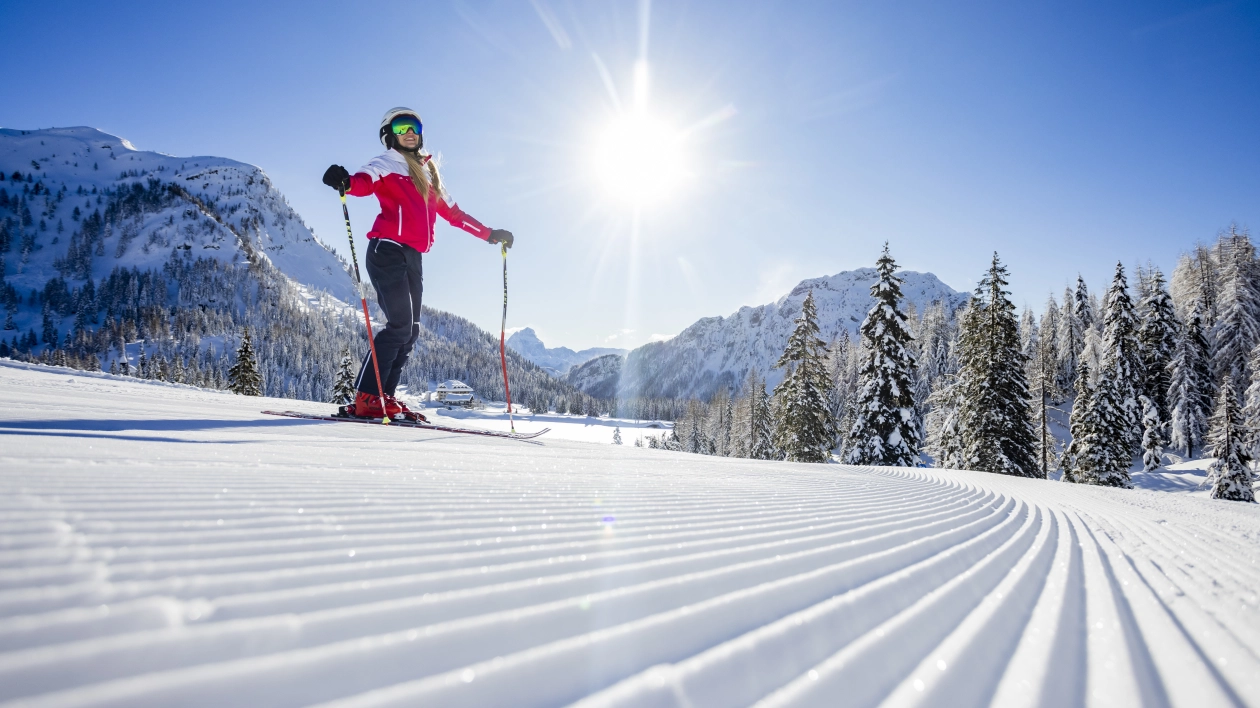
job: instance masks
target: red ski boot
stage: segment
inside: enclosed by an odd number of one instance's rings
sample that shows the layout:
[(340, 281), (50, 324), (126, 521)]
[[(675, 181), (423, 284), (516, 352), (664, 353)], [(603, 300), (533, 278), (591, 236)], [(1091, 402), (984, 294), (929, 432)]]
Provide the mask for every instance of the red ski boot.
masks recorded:
[(354, 404), (346, 407), (348, 413), (356, 417), (367, 418), (383, 418), (387, 416), (392, 417), (401, 412), (398, 403), (388, 396), (383, 397), (386, 403), (385, 409), (382, 408), (381, 397), (376, 395), (358, 391)]

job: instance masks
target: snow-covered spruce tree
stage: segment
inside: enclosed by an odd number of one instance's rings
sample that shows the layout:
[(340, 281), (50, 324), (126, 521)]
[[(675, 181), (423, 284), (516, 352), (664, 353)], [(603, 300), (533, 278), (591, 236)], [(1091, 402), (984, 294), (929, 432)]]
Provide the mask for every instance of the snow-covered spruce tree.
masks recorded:
[(750, 369), (739, 393), (734, 399), (731, 419), (730, 456), (741, 458), (749, 458), (750, 426), (750, 395), (755, 382), (755, 371)]
[(1137, 398), (1140, 391), (1144, 368), (1137, 336), (1138, 324), (1135, 308), (1127, 290), (1127, 281), (1122, 263), (1117, 263), (1113, 282), (1105, 297), (1104, 312), (1103, 356), (1100, 380), (1106, 380), (1107, 386), (1099, 386), (1099, 390), (1114, 398), (1110, 405), (1116, 409), (1113, 427), (1104, 432), (1115, 441), (1116, 455), (1131, 458), (1140, 441), (1140, 426), (1141, 412)]
[(1057, 466), (1056, 456), (1056, 440), (1050, 427), (1049, 408), (1057, 393), (1055, 381), (1055, 372), (1056, 353), (1051, 347), (1052, 341), (1042, 339), (1029, 353), (1032, 358), (1028, 370), (1033, 395), (1031, 399), (1033, 422), (1035, 427), (1034, 452), (1038, 465), (1039, 477), (1047, 479), (1049, 471)]
[(852, 346), (846, 331), (842, 330), (827, 348), (826, 361), (827, 375), (830, 383), (828, 404), (831, 417), (839, 427), (839, 422), (843, 420), (855, 389), (855, 385), (850, 385), (846, 378), (849, 351)]
[(1209, 455), (1216, 458), (1210, 467), (1208, 481), (1212, 488), (1211, 498), (1255, 503), (1249, 463), (1251, 459), (1243, 435), (1241, 415), (1232, 378), (1227, 375), (1221, 386), (1215, 410), (1211, 420), (1211, 431), (1209, 435)]
[(827, 397), (829, 385), (825, 363), (825, 344), (819, 337), (816, 307), (811, 290), (803, 302), (801, 314), (795, 321), (795, 327), (780, 358), (775, 364), (775, 368), (785, 368), (787, 372), (784, 379), (775, 390), (776, 411), (773, 440), (775, 447), (782, 451), (787, 461), (808, 462), (826, 462), (835, 438), (835, 427), (830, 415)]
[(1069, 421), (1071, 440), (1065, 452), (1063, 462), (1063, 482), (1088, 483), (1089, 479), (1087, 473), (1096, 466), (1087, 441), (1096, 439), (1099, 425), (1096, 419), (1096, 411), (1093, 404), (1094, 388), (1087, 363), (1077, 368), (1077, 378), (1075, 382), (1075, 397)]
[(616, 445), (622, 445), (623, 443), (621, 434), (619, 426), (616, 426), (614, 430), (612, 442)]
[(906, 318), (902, 311), (901, 279), (896, 276), (896, 264), (886, 243), (876, 266), (880, 278), (870, 289), (875, 302), (859, 329), (866, 354), (860, 374), (859, 394), (855, 407), (853, 425), (848, 434), (847, 461), (853, 464), (909, 467), (917, 464), (921, 426), (916, 414), (912, 387), (917, 370), (912, 348), (912, 336), (905, 326)]
[(950, 374), (938, 377), (933, 384), (933, 391), (929, 399), (929, 410), (925, 423), (928, 432), (924, 448), (925, 452), (930, 455), (937, 467), (951, 469), (966, 469), (966, 461), (963, 454), (963, 438), (959, 428), (960, 396), (961, 387), (957, 383), (957, 375)]
[(1260, 344), (1251, 351), (1249, 366), (1252, 373), (1252, 378), (1244, 393), (1242, 415), (1244, 427), (1244, 436), (1248, 444), (1247, 451), (1253, 460), (1260, 456)]
[(235, 364), (228, 371), (230, 382), (227, 389), (239, 395), (262, 396), (262, 378), (259, 372), (258, 362), (253, 347), (250, 332), (246, 329), (236, 353), (237, 359)]
[(1030, 369), (1028, 378), (1032, 380), (1031, 371), (1035, 364), (1036, 352), (1039, 347), (1039, 329), (1035, 315), (1031, 308), (1025, 307), (1020, 319), (1019, 325), (1021, 350)]
[(1008, 272), (995, 251), (990, 268), (979, 284), (961, 320), (959, 346), (960, 425), (966, 468), (996, 473), (1032, 477), (1039, 476), (1039, 470), (1034, 454), (1034, 437), (1028, 402), (1029, 394), (1014, 307), (1006, 290)]
[(843, 331), (841, 335), (836, 341), (836, 351), (830, 352), (831, 393), (836, 403), (833, 407), (833, 417), (838, 433), (838, 447), (842, 450), (848, 450), (847, 436), (853, 425), (854, 415), (860, 392), (861, 370), (866, 357), (865, 351), (860, 339), (849, 340), (847, 332)]
[(1123, 453), (1111, 431), (1115, 429), (1122, 415), (1116, 404), (1118, 394), (1111, 380), (1104, 377), (1092, 377), (1089, 363), (1082, 363), (1078, 371), (1077, 394), (1070, 420), (1072, 440), (1064, 460), (1064, 481), (1126, 488), (1131, 486), (1128, 471), (1130, 457)]
[(1143, 408), (1143, 435), (1142, 439), (1143, 459), (1143, 472), (1150, 472), (1158, 469), (1162, 466), (1163, 446), (1164, 442), (1162, 430), (1164, 426), (1160, 418), (1156, 404), (1149, 398), (1144, 395), (1139, 398)]
[(1059, 365), (1061, 357), (1060, 350), (1059, 328), (1060, 310), (1052, 294), (1048, 298), (1039, 323), (1040, 336), (1038, 355), (1041, 360), (1038, 366), (1039, 370), (1042, 364), (1047, 367), (1050, 378), (1048, 389), (1051, 402), (1062, 402), (1065, 389), (1059, 386)]
[(1170, 366), (1175, 353), (1179, 324), (1162, 273), (1157, 267), (1151, 270), (1147, 295), (1140, 305), (1141, 323), (1138, 333), (1143, 365), (1143, 380), (1142, 393), (1150, 399), (1155, 406), (1160, 421), (1167, 421), (1169, 417), (1168, 392), (1170, 385)]
[(1115, 376), (1096, 376), (1096, 388), (1093, 404), (1100, 427), (1100, 436), (1092, 445), (1096, 451), (1094, 468), (1090, 471), (1091, 483), (1106, 486), (1131, 488), (1130, 470), (1135, 444), (1131, 439), (1126, 439), (1125, 433), (1132, 437), (1133, 422), (1130, 408), (1138, 405), (1130, 398), (1132, 386), (1123, 386)]
[(1091, 298), (1086, 284), (1082, 277), (1079, 273), (1074, 296), (1073, 310), (1083, 329), (1091, 329), (1094, 325), (1094, 311)]
[(1179, 336), (1170, 369), (1170, 385), (1168, 396), (1170, 430), (1169, 439), (1171, 445), (1185, 453), (1186, 457), (1193, 457), (1195, 448), (1201, 445), (1206, 431), (1211, 402), (1211, 387), (1208, 348), (1198, 311), (1194, 309)]
[(920, 344), (920, 355), (916, 361), (920, 375), (929, 387), (929, 396), (933, 383), (941, 376), (956, 374), (957, 364), (953, 351), (953, 344), (956, 338), (956, 330), (950, 316), (946, 311), (944, 302), (938, 302), (926, 309), (922, 325), (922, 340)]
[(1084, 330), (1079, 318), (1076, 314), (1074, 303), (1075, 299), (1072, 290), (1065, 288), (1063, 305), (1059, 312), (1058, 329), (1059, 355), (1056, 378), (1056, 382), (1060, 390), (1066, 393), (1072, 391), (1077, 377), (1077, 368), (1081, 351), (1084, 345)]
[(351, 357), (349, 349), (344, 349), (337, 371), (329, 403), (342, 405), (348, 404), (354, 400), (356, 395), (355, 385), (356, 363)]
[(750, 409), (749, 458), (763, 460), (773, 460), (782, 458), (780, 451), (775, 448), (773, 441), (773, 418), (770, 398), (767, 392), (764, 381), (758, 378), (751, 390), (749, 403)]
[(1222, 235), (1218, 242), (1219, 280), (1218, 318), (1213, 329), (1212, 369), (1214, 381), (1220, 381), (1229, 376), (1236, 382), (1250, 381), (1250, 373), (1247, 369), (1248, 355), (1260, 340), (1260, 270), (1256, 265), (1255, 250), (1246, 233), (1231, 227), (1230, 232)]

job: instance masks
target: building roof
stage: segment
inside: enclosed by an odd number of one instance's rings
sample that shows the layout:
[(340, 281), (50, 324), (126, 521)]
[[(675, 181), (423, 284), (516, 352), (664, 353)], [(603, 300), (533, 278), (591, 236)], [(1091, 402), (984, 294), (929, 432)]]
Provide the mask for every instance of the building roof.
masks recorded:
[(469, 402), (473, 399), (472, 394), (447, 394), (443, 399), (446, 403)]
[(471, 392), (472, 388), (463, 382), (456, 380), (448, 380), (438, 385), (436, 391), (442, 392), (449, 391)]

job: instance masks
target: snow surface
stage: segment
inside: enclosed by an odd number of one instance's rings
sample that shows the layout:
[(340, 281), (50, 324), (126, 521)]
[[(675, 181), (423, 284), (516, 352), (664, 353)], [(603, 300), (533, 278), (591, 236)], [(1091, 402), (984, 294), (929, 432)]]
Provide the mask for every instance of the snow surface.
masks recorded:
[(755, 462), (543, 437), (538, 444), (366, 425), (312, 422), (259, 415), (266, 407), (328, 408), (0, 361), (0, 701), (32, 706), (533, 706), (950, 705), (1260, 705), (1260, 507), (1152, 491), (1102, 489), (968, 472)]

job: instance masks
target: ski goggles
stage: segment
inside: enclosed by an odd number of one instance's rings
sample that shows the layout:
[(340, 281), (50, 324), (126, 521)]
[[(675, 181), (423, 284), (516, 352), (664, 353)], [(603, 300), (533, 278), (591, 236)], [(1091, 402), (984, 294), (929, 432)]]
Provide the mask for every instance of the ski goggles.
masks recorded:
[(390, 126), (391, 131), (396, 135), (402, 135), (411, 132), (418, 135), (422, 134), (422, 125), (420, 121), (413, 116), (398, 116), (391, 121)]

